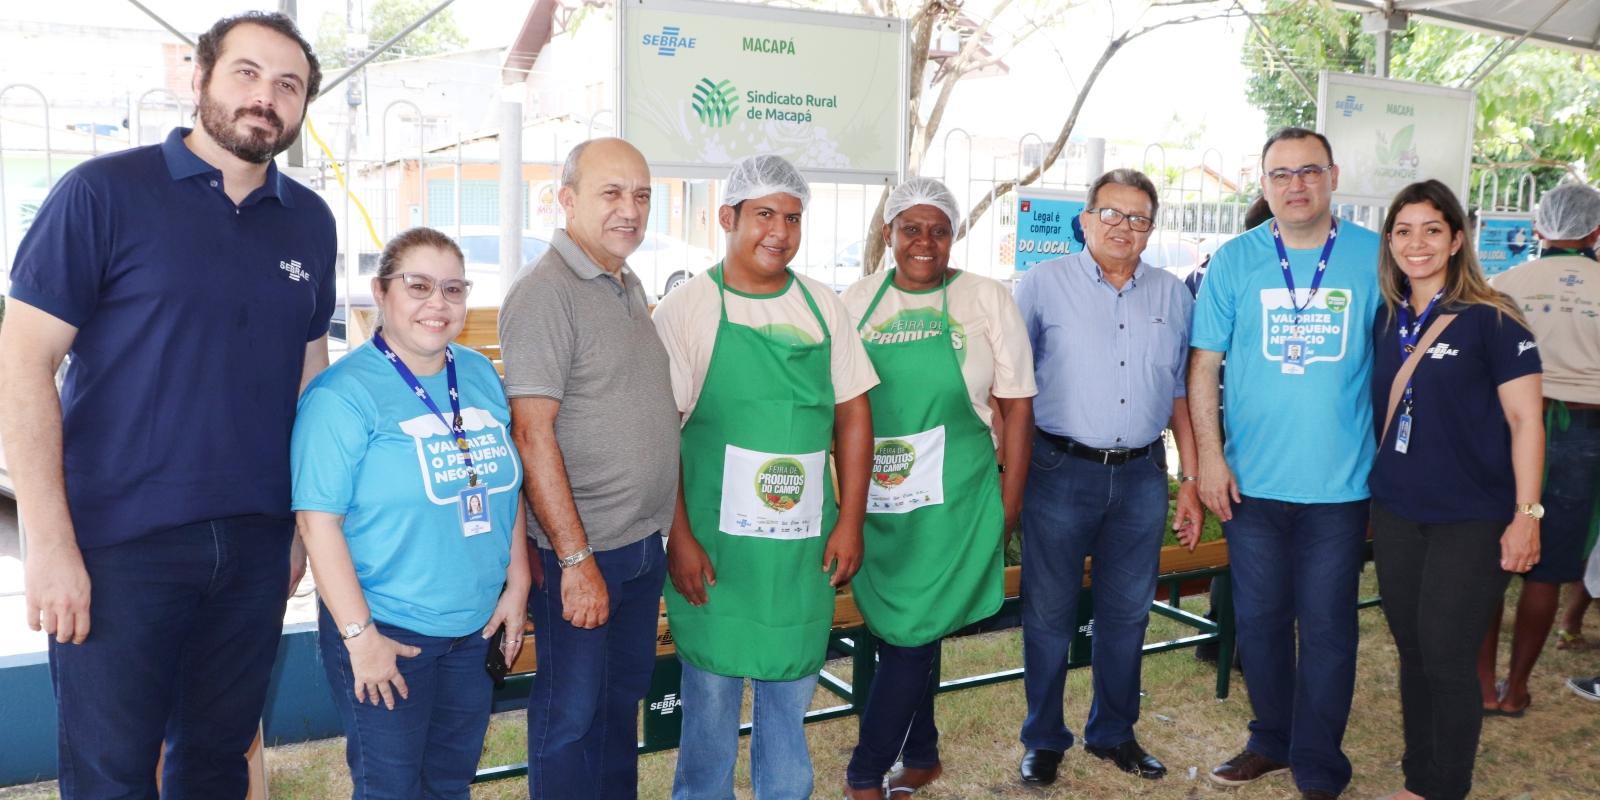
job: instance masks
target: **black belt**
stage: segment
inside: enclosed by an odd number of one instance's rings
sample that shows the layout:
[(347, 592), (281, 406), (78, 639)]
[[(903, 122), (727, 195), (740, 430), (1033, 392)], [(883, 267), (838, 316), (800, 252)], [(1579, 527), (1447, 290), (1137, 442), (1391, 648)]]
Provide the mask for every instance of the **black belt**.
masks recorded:
[(1096, 448), (1081, 444), (1069, 438), (1057, 435), (1036, 427), (1036, 431), (1041, 437), (1069, 455), (1105, 465), (1118, 466), (1147, 455), (1156, 442), (1137, 448)]

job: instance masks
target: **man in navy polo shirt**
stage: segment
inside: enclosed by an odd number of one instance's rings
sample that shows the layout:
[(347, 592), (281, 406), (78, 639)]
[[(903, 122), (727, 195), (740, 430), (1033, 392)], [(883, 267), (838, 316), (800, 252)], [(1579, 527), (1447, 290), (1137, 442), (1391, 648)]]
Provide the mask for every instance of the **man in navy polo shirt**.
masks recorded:
[[(165, 739), (164, 797), (239, 798), (247, 793), (245, 753), (254, 735), (277, 646), (291, 573), (289, 439), (299, 387), (327, 363), (326, 333), (334, 301), (335, 225), (325, 202), (276, 170), (272, 158), (291, 144), (320, 81), (319, 63), (289, 17), (255, 12), (222, 20), (200, 39), (195, 53), (198, 126), (174, 131), (164, 143), (97, 158), (67, 173), (52, 191), (17, 251), (0, 345), (0, 430), (28, 537), (25, 568), (28, 623), (52, 636), (49, 655), (59, 717), (60, 788), (63, 798), (155, 797), (155, 768)], [(72, 357), (58, 403), (53, 377), (68, 354)]]

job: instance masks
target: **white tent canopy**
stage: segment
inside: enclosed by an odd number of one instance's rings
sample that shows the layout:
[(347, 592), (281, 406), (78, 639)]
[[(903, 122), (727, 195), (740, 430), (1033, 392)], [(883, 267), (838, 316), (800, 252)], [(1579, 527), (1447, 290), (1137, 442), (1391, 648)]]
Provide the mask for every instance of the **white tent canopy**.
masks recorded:
[(1491, 34), (1515, 38), (1527, 35), (1528, 40), (1539, 44), (1588, 53), (1600, 52), (1600, 0), (1335, 0), (1334, 6), (1342, 9), (1386, 16), (1410, 15), (1413, 19)]

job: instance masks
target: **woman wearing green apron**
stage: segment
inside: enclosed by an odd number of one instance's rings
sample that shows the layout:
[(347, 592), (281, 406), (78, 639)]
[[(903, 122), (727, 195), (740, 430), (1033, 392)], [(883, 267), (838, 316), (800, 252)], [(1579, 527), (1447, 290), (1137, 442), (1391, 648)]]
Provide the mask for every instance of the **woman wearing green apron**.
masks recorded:
[[(1007, 289), (996, 281), (952, 269), (948, 263), (959, 213), (951, 192), (936, 179), (914, 178), (895, 189), (885, 207), (885, 237), (893, 251), (896, 268), (864, 279), (848, 289), (843, 298), (881, 382), (869, 393), (875, 440), (865, 528), (866, 556), (853, 584), (855, 600), (879, 645), (879, 664), (860, 723), (859, 740), (846, 771), (848, 797), (883, 798), (885, 792), (910, 792), (938, 777), (942, 771), (933, 716), (940, 644), (944, 635), (996, 613), (1003, 599), (1003, 550), (1005, 533), (1016, 526), (1031, 448), (1033, 377), (1031, 352), (1024, 325)], [(998, 402), (1000, 417), (992, 427), (991, 396)], [(904, 768), (884, 780), (897, 758)]]
[[(680, 696), (683, 716), (673, 800), (731, 800), (744, 680), (753, 684), (752, 786), (758, 800), (809, 798), (814, 781), (802, 725), (824, 658), (837, 586), (849, 581), (859, 565), (871, 435), (866, 391), (877, 382), (842, 304), (826, 287), (797, 277), (786, 268), (800, 244), (800, 220), (809, 189), (791, 164), (766, 155), (741, 162), (730, 177), (719, 219), (729, 238), (725, 261), (671, 293), (656, 310), (655, 323), (670, 358), (675, 397), (686, 418), (681, 438), (682, 493), (667, 545), (672, 590), (665, 593), (670, 627), (683, 668)], [(835, 448), (841, 495), (836, 503), (828, 456)]]

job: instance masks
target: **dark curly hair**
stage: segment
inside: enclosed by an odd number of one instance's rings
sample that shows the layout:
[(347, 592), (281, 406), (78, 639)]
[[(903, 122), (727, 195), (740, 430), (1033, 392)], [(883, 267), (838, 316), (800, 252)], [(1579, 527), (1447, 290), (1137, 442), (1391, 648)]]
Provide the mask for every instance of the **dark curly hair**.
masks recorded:
[(322, 80), (321, 67), (311, 45), (300, 32), (293, 19), (281, 13), (255, 10), (219, 19), (208, 31), (201, 35), (197, 43), (194, 57), (202, 88), (209, 84), (211, 73), (219, 56), (223, 39), (235, 27), (241, 24), (254, 24), (270, 29), (296, 42), (304, 52), (309, 65), (309, 72), (306, 82), (305, 101), (307, 105), (319, 94)]

